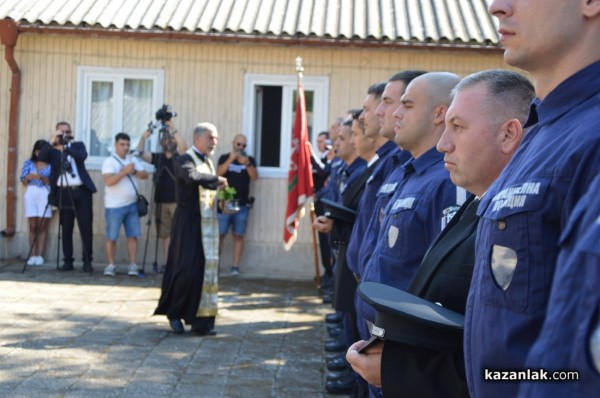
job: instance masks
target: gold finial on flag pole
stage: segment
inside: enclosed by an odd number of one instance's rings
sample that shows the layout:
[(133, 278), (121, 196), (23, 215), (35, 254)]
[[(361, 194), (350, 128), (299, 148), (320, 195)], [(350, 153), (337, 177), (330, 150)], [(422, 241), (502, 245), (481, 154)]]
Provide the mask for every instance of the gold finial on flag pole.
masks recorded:
[(303, 77), (303, 73), (304, 69), (302, 65), (302, 57), (298, 56), (297, 56), (295, 60), (296, 64), (296, 70), (298, 74), (299, 79), (302, 79)]

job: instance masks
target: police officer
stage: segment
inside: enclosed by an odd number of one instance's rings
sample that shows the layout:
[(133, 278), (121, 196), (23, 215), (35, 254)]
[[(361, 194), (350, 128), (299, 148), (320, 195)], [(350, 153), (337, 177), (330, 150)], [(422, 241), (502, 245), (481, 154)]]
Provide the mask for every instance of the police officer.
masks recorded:
[[(444, 160), (453, 183), (478, 196), (482, 196), (509, 161), (517, 149), (523, 136), (522, 124), (526, 119), (533, 94), (533, 88), (526, 78), (514, 72), (502, 70), (490, 70), (471, 75), (462, 80), (453, 92), (454, 99), (446, 115), (446, 128), (437, 145), (438, 150), (445, 153)], [(356, 343), (348, 352), (347, 357), (355, 369), (372, 384), (382, 385), (383, 396), (454, 397), (468, 397), (466, 382), (460, 375), (464, 375), (464, 365), (460, 333), (455, 349), (434, 347), (452, 340), (451, 332), (433, 333), (431, 323), (424, 327), (415, 328), (420, 337), (429, 335), (432, 343), (426, 347), (387, 339), (384, 344), (367, 349), (366, 354), (359, 354), (356, 350), (364, 345), (364, 341)], [(463, 315), (471, 277), (470, 272), (474, 264), (474, 247), (478, 218), (476, 214), (478, 198), (470, 198), (457, 213), (429, 249), (406, 291)], [(391, 326), (406, 330), (407, 318), (399, 318)]]
[(517, 395), (519, 384), (511, 381), (485, 380), (485, 370), (523, 370), (530, 348), (541, 331), (558, 255), (558, 243), (576, 204), (600, 170), (600, 119), (598, 115), (600, 100), (600, 6), (598, 1), (579, 0), (572, 2), (557, 0), (496, 0), (489, 6), (489, 13), (498, 18), (505, 59), (510, 65), (529, 71), (535, 84), (537, 98), (533, 103), (528, 121), (525, 126), (529, 128), (521, 148), (499, 178), (482, 198), (478, 212), (481, 217), (477, 236), (476, 261), (465, 317), (465, 364), (470, 393), (474, 397), (504, 397)]
[[(444, 72), (426, 73), (414, 79), (407, 87), (401, 98), (401, 104), (393, 114), (396, 118), (395, 129), (395, 143), (410, 152), (412, 157), (402, 166), (399, 179), (387, 206), (376, 217), (382, 216), (381, 225), (373, 253), (361, 275), (361, 281), (380, 282), (401, 289), (405, 289), (419, 265), (427, 247), (442, 229), (444, 214), (455, 212), (466, 197), (464, 190), (458, 189), (450, 180), (448, 171), (444, 169), (443, 155), (434, 148), (444, 130), (444, 118), (450, 102), (450, 92), (461, 79), (456, 75)], [(366, 321), (374, 322), (374, 309), (357, 297), (357, 310)], [(371, 393), (377, 394), (376, 390)]]
[(357, 215), (347, 250), (347, 263), (349, 268), (358, 277), (360, 273), (361, 258), (364, 254), (361, 250), (361, 245), (366, 234), (372, 233), (368, 228), (374, 211), (377, 193), (383, 183), (398, 164), (407, 160), (410, 156), (409, 152), (400, 150), (394, 140), (395, 134), (393, 113), (399, 105), (401, 96), (404, 93), (406, 86), (416, 77), (426, 72), (414, 70), (407, 70), (395, 74), (384, 84), (377, 84), (370, 87), (367, 93), (359, 119), (365, 126), (365, 135), (372, 137), (376, 140), (378, 161), (379, 163), (368, 180), (357, 210)]
[(525, 397), (567, 396), (571, 395), (585, 397), (597, 395), (600, 390), (600, 310), (598, 304), (600, 300), (600, 290), (598, 286), (600, 278), (600, 202), (597, 198), (600, 194), (600, 174), (595, 179), (587, 193), (577, 204), (560, 240), (561, 248), (549, 300), (546, 318), (539, 337), (530, 352), (526, 362), (527, 368), (548, 370), (548, 377), (555, 377), (554, 371), (570, 371), (574, 373), (558, 375), (558, 381), (528, 382), (521, 386), (519, 395)]

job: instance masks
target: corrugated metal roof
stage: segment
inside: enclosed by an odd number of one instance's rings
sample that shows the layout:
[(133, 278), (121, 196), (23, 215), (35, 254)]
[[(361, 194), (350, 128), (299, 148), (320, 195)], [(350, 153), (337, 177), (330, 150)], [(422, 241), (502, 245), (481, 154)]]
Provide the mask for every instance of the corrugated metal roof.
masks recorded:
[(10, 18), (24, 25), (47, 26), (59, 26), (127, 30), (183, 32), (237, 35), (264, 37), (286, 37), (320, 39), (339, 39), (388, 42), (454, 44), (481, 46), (497, 45), (498, 39), (496, 23), (487, 13), (487, 7), (492, 0), (0, 0), (0, 18)]

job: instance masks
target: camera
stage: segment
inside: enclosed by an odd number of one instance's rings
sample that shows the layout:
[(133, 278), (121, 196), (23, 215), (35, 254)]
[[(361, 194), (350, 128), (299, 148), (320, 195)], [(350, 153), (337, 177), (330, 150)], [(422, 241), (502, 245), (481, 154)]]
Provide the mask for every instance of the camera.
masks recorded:
[(160, 109), (156, 111), (155, 115), (156, 119), (164, 123), (167, 121), (171, 120), (172, 117), (176, 117), (177, 113), (172, 111), (172, 109), (170, 105), (166, 104), (164, 104)]
[(68, 135), (62, 134), (57, 136), (57, 145), (65, 145), (69, 143), (74, 138), (72, 135)]
[(247, 153), (243, 150), (239, 152), (239, 155), (243, 157), (248, 157)]

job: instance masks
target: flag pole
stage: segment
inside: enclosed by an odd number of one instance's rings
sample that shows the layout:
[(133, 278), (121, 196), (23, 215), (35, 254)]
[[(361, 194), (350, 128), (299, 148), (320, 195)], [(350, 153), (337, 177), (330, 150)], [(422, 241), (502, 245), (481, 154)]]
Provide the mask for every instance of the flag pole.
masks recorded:
[[(315, 272), (315, 281), (318, 287), (320, 284), (320, 276), (317, 251), (317, 246), (315, 230), (313, 226), (314, 218), (315, 215), (314, 210), (314, 206), (311, 202), (310, 211), (310, 216), (312, 233), (313, 247), (313, 253)], [(302, 65), (302, 57), (297, 56), (295, 60), (296, 64), (297, 80), (297, 85), (299, 88), (302, 82), (303, 74), (304, 69)]]
[(317, 251), (317, 234), (316, 230), (313, 225), (315, 220), (315, 216), (314, 201), (311, 205), (310, 214), (312, 232), (313, 248), (313, 253), (315, 272), (315, 282), (317, 286), (321, 285), (318, 256)]

